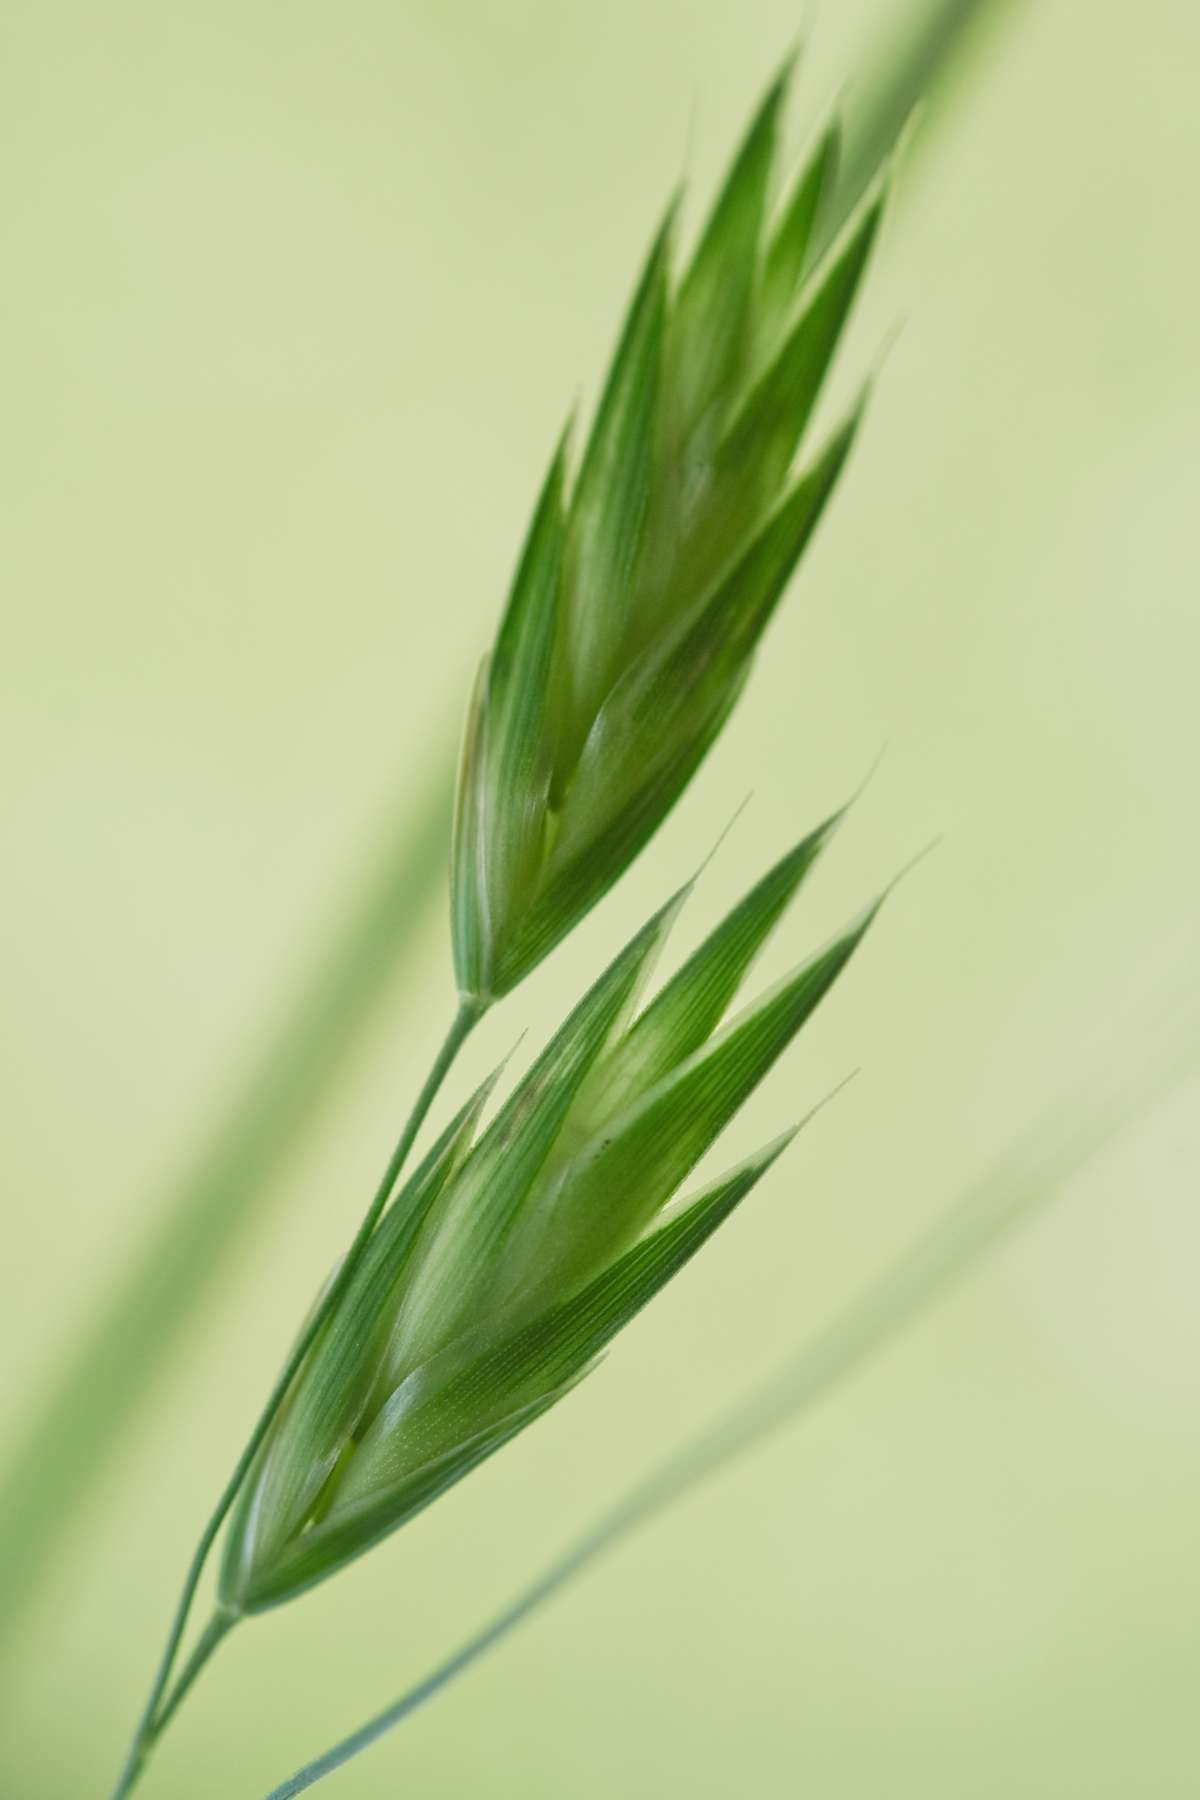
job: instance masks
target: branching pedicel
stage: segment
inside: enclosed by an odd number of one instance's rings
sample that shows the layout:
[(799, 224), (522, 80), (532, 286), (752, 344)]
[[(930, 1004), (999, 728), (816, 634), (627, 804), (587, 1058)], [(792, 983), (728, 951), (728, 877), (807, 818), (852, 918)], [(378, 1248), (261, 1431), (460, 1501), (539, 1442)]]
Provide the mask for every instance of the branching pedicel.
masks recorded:
[[(465, 739), (452, 858), (452, 923), (460, 1011), (353, 1243), (305, 1326), (199, 1545), (156, 1682), (115, 1796), (131, 1791), (154, 1743), (218, 1641), (239, 1618), (289, 1599), (372, 1546), (544, 1412), (585, 1375), (606, 1343), (725, 1220), (783, 1147), (783, 1138), (664, 1218), (667, 1202), (845, 967), (876, 908), (727, 1026), (720, 1023), (754, 956), (828, 838), (833, 819), (782, 858), (639, 1016), (637, 998), (687, 889), (664, 907), (601, 975), (484, 1133), (476, 1136), (490, 1081), (464, 1106), (398, 1192), (400, 1168), (457, 1050), (479, 1017), (538, 964), (631, 863), (696, 772), (742, 691), (755, 648), (837, 483), (857, 427), (860, 404), (795, 475), (792, 468), (863, 274), (883, 206), (878, 182), (817, 268), (810, 268), (814, 233), (837, 159), (836, 129), (822, 136), (770, 230), (766, 221), (786, 70), (756, 115), (682, 279), (672, 277), (675, 206), (654, 239), (575, 478), (561, 443), (539, 500), (494, 649), (480, 672)], [(206, 1556), (232, 1507), (217, 1612), (172, 1691), (169, 1679)]]

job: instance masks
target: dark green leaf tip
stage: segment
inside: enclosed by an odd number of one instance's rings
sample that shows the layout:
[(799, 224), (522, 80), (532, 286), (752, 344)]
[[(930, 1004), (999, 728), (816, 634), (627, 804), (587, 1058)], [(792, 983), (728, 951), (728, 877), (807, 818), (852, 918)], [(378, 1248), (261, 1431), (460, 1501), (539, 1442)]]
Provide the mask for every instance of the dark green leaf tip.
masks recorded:
[(799, 169), (780, 214), (766, 254), (762, 284), (760, 329), (769, 344), (782, 326), (795, 293), (814, 257), (817, 229), (832, 192), (841, 150), (841, 128), (836, 118), (830, 122)]

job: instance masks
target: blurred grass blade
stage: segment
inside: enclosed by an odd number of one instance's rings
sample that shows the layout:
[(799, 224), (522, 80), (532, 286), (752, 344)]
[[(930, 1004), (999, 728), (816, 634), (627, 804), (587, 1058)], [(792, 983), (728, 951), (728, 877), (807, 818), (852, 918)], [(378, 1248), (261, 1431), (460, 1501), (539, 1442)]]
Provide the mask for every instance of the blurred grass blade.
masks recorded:
[[(236, 1252), (242, 1233), (260, 1218), (270, 1187), (382, 998), (385, 979), (411, 946), (412, 931), (439, 883), (453, 758), (446, 750), (431, 753), (429, 787), (412, 801), (412, 824), (397, 842), (391, 824), (382, 835), (378, 872), (324, 954), (299, 984), (292, 1006), (243, 1093), (192, 1164), (163, 1194), (146, 1241), (70, 1352), (57, 1381), (9, 1461), (0, 1498), (0, 1540), (7, 1548), (0, 1574), (0, 1655), (5, 1654), (47, 1570), (51, 1552), (77, 1520), (127, 1432), (151, 1399), (176, 1347), (216, 1278)], [(933, 0), (916, 26), (879, 56), (878, 71), (847, 115), (847, 145), (832, 204), (822, 209), (816, 228), (818, 240), (834, 237), (918, 99), (944, 86), (960, 67), (981, 23), (1014, 15), (1022, 0)], [(680, 792), (708, 745), (698, 741), (659, 779)], [(649, 835), (651, 825), (635, 817), (628, 828), (632, 841)], [(570, 878), (587, 888), (587, 871), (577, 869)], [(534, 923), (534, 933), (550, 934), (544, 917)], [(647, 819), (657, 803), (643, 801)], [(524, 951), (536, 961), (536, 943)]]
[[(897, 140), (918, 101), (946, 98), (954, 80), (966, 71), (986, 29), (1012, 19), (1029, 4), (1029, 0), (911, 0), (901, 26), (880, 43), (858, 101), (847, 112), (847, 130), (832, 203), (818, 224), (818, 243), (829, 241), (856, 204), (879, 166)], [(922, 136), (928, 141), (934, 121), (922, 120)]]
[(636, 1484), (587, 1532), (548, 1566), (502, 1611), (399, 1699), (354, 1733), (272, 1790), (265, 1800), (292, 1800), (370, 1747), (451, 1683), (590, 1565), (709, 1478), (781, 1428), (802, 1418), (920, 1321), (979, 1267), (991, 1251), (1055, 1197), (1066, 1184), (1200, 1066), (1200, 1009), (1195, 966), (1165, 987), (1157, 1003), (1126, 1022), (1076, 1084), (1055, 1098), (1011, 1144), (954, 1208), (787, 1365)]
[(389, 993), (388, 982), (415, 946), (416, 930), (443, 878), (450, 791), (449, 758), (435, 758), (438, 775), (412, 808), (406, 830), (391, 828), (357, 899), (268, 1042), (246, 1087), (193, 1164), (158, 1201), (146, 1239), (72, 1349), (56, 1384), (10, 1459), (0, 1492), (0, 1657), (8, 1652), (24, 1610), (45, 1575), (59, 1539), (77, 1516), (98, 1478), (111, 1467), (126, 1432), (157, 1392), (173, 1349), (244, 1242), (245, 1231), (261, 1222), (272, 1183), (301, 1144), (344, 1061)]

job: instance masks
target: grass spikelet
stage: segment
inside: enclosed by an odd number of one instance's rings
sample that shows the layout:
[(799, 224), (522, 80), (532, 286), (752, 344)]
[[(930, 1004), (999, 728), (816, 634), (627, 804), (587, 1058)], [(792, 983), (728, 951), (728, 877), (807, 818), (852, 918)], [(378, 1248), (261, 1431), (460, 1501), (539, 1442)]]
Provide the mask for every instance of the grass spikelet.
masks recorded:
[(766, 220), (787, 71), (773, 83), (736, 157), (690, 261), (679, 279), (672, 272), (675, 204), (654, 239), (618, 343), (577, 476), (564, 492), (561, 452), (544, 491), (467, 732), (452, 877), (456, 965), (461, 992), (480, 1002), (506, 994), (564, 937), (637, 855), (696, 772), (742, 690), (753, 648), (834, 491), (855, 433), (852, 419), (792, 482), (792, 467), (864, 275), (884, 202), (877, 184), (819, 268), (807, 275), (813, 231), (836, 161), (836, 129), (824, 135), (773, 232)]
[(602, 1346), (690, 1256), (751, 1188), (782, 1146), (775, 1145), (662, 1224), (662, 1215), (684, 1181), (839, 977), (864, 936), (875, 908), (721, 1030), (715, 1029), (752, 955), (777, 921), (831, 827), (826, 824), (768, 873), (642, 1014), (620, 1029), (621, 1006), (679, 910), (681, 895), (654, 916), (584, 998), (472, 1150), (457, 1155), (476, 1114), (464, 1110), (389, 1210), (353, 1283), (311, 1353), (244, 1494), (228, 1538), (220, 1596), (227, 1613), (252, 1612), (288, 1600), (366, 1550), (557, 1401), (586, 1372)]

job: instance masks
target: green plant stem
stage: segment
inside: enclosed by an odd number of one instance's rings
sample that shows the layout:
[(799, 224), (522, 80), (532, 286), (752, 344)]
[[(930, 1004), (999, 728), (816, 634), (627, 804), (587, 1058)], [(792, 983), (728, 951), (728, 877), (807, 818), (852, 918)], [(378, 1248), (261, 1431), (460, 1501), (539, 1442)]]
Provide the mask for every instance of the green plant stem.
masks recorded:
[(150, 1748), (224, 1632), (205, 1645), (214, 1627), (210, 1624), (165, 1712), (160, 1711), (204, 1566), (243, 1482), (304, 1359), (342, 1297), (384, 1209), (419, 1130), (457, 1054), (486, 1009), (486, 1002), (462, 997), (454, 1019), (391, 1156), (377, 1190), (334, 1280), (298, 1339), (207, 1523), (192, 1558), (159, 1666), (112, 1800), (122, 1800), (143, 1768)]
[(1148, 1052), (1131, 1060), (1120, 1036), (1112, 1053), (1094, 1063), (1088, 1077), (1039, 1114), (965, 1197), (775, 1375), (729, 1409), (711, 1426), (663, 1460), (493, 1618), (402, 1696), (349, 1736), (271, 1790), (265, 1800), (292, 1800), (363, 1752), (445, 1688), (590, 1565), (639, 1528), (785, 1425), (804, 1415), (922, 1319), (979, 1267), (989, 1253), (1059, 1194), (1066, 1184), (1136, 1123), (1140, 1116), (1197, 1071), (1196, 994), (1185, 1007), (1173, 984), (1168, 1005), (1150, 1021)]
[(239, 1621), (239, 1616), (218, 1607), (197, 1640), (192, 1653), (159, 1711), (154, 1723), (152, 1742), (161, 1736), (217, 1647)]
[(237, 1616), (217, 1608), (198, 1638), (191, 1654), (171, 1693), (160, 1710), (150, 1729), (128, 1759), (116, 1792), (120, 1796), (128, 1795), (137, 1783), (146, 1765), (151, 1750), (220, 1643), (238, 1621)]

